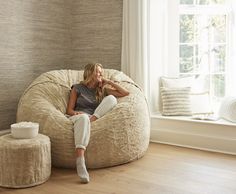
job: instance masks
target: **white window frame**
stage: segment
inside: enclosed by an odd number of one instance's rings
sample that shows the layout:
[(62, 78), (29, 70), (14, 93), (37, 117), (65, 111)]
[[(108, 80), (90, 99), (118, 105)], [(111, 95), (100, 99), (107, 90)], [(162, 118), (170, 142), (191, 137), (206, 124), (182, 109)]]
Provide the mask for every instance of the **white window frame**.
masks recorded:
[[(229, 59), (230, 47), (229, 42), (230, 44), (231, 30), (231, 26), (232, 22), (230, 18), (231, 12), (231, 8), (227, 5), (196, 5), (198, 6), (190, 5), (179, 5), (179, 17), (181, 14), (200, 15), (225, 15), (226, 17), (226, 39), (224, 43), (216, 43), (217, 45), (221, 45), (221, 44), (226, 46), (225, 66), (225, 71), (223, 72), (217, 72), (211, 73), (213, 72), (208, 72), (207, 75), (210, 75), (209, 85), (210, 87), (210, 93), (212, 90), (212, 85), (211, 78), (212, 80), (212, 75), (224, 75), (225, 79), (225, 84), (224, 88), (225, 92), (225, 97), (230, 90), (227, 84), (228, 81), (229, 83), (229, 71), (230, 73), (229, 67), (229, 63), (230, 63)], [(191, 73), (179, 73), (179, 75), (191, 75)], [(213, 97), (211, 93), (209, 94)], [(178, 44), (181, 45), (181, 43)], [(217, 105), (218, 104), (214, 105), (217, 106)]]
[[(179, 0), (174, 1), (170, 0), (164, 1), (160, 4), (161, 0), (150, 0), (150, 32), (149, 36), (150, 42), (150, 48), (149, 59), (150, 61), (149, 78), (148, 82), (149, 86), (149, 92), (148, 97), (150, 106), (150, 110), (153, 114), (157, 113), (161, 110), (159, 86), (159, 79), (161, 76), (178, 77), (179, 75)], [(231, 34), (228, 35), (230, 44), (229, 59), (228, 64), (225, 71), (227, 73), (225, 93), (227, 97), (228, 96), (236, 95), (236, 75), (236, 26), (234, 23), (234, 16), (236, 12), (236, 1), (231, 1), (231, 11), (228, 16), (232, 24), (232, 28), (227, 31)], [(221, 6), (216, 6), (218, 13), (221, 13), (230, 10), (225, 10), (221, 9)], [(163, 6), (159, 5), (163, 4)]]
[[(180, 5), (179, 0), (176, 4), (176, 2), (169, 1), (168, 10), (168, 35), (169, 39), (168, 44), (169, 57), (168, 58), (166, 76), (174, 77), (178, 77), (182, 74), (179, 71), (179, 18), (180, 14), (200, 14), (206, 11), (208, 15), (213, 14), (211, 15), (216, 15), (225, 14), (229, 23), (226, 23), (226, 28), (227, 26), (226, 33), (227, 33), (226, 38), (226, 56), (225, 73), (224, 71), (225, 77), (225, 96), (230, 96), (236, 93), (233, 88), (233, 84), (235, 79), (233, 73), (233, 64), (231, 54), (232, 56), (232, 45), (230, 45), (232, 37), (233, 31), (232, 33), (233, 17), (233, 11), (231, 6), (219, 5), (211, 5), (209, 10), (209, 6), (201, 5), (201, 9), (197, 10), (193, 5)], [(211, 73), (214, 74), (216, 73)]]

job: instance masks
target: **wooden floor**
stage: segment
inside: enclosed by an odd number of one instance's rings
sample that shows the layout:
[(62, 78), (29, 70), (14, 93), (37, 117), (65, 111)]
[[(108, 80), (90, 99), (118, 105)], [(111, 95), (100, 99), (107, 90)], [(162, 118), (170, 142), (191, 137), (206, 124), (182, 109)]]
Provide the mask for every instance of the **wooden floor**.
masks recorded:
[(0, 188), (0, 193), (3, 194), (59, 194), (236, 194), (236, 156), (227, 155), (178, 147), (151, 143), (146, 155), (142, 158), (136, 161), (126, 164), (110, 168), (93, 170), (89, 170), (91, 181), (89, 184), (80, 184), (77, 176), (75, 170), (69, 169), (61, 169), (53, 168), (51, 177), (47, 182), (41, 185), (25, 189), (10, 189)]

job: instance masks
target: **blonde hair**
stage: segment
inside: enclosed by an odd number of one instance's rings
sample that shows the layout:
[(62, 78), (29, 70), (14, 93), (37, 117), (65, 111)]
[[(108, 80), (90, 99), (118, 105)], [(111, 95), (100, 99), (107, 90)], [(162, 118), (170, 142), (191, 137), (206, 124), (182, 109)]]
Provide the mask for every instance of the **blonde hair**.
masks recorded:
[[(81, 83), (85, 85), (86, 85), (92, 81), (93, 81), (94, 78), (96, 74), (97, 68), (100, 67), (103, 69), (102, 65), (99, 63), (88, 63), (84, 68), (83, 79), (84, 79)], [(96, 98), (97, 102), (101, 102), (105, 95), (104, 90), (104, 88), (98, 85), (96, 89)]]

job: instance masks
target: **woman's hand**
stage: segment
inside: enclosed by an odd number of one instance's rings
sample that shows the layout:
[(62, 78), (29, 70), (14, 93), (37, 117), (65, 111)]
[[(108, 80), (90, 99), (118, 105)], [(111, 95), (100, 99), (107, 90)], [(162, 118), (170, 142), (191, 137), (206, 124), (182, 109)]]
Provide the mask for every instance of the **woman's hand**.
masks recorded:
[(108, 79), (103, 78), (102, 78), (100, 83), (99, 81), (99, 87), (102, 87), (108, 84), (111, 84), (112, 81)]
[(102, 87), (108, 84), (109, 85), (111, 86), (106, 87), (106, 91), (108, 95), (112, 95), (116, 97), (123, 97), (129, 95), (129, 91), (122, 87), (117, 83), (113, 82), (113, 81), (108, 79), (102, 78)]
[(102, 81), (103, 85), (110, 84), (111, 84), (111, 80), (103, 78), (102, 77)]
[(79, 111), (74, 111), (74, 115), (85, 114), (83, 112)]

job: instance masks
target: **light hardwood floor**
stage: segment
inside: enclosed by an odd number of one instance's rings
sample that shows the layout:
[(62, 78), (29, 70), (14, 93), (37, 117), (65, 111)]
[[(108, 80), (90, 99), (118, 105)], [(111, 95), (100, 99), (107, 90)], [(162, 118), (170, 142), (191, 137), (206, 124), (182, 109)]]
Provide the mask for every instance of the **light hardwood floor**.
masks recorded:
[(12, 189), (0, 188), (0, 193), (3, 194), (58, 194), (139, 194), (236, 194), (236, 156), (222, 154), (203, 151), (160, 144), (151, 143), (145, 156), (139, 160), (126, 164), (109, 168), (93, 170), (89, 170), (91, 181), (89, 184), (80, 184), (77, 176), (75, 170), (71, 169), (63, 169), (53, 168), (51, 177), (47, 182), (41, 185), (24, 189)]

